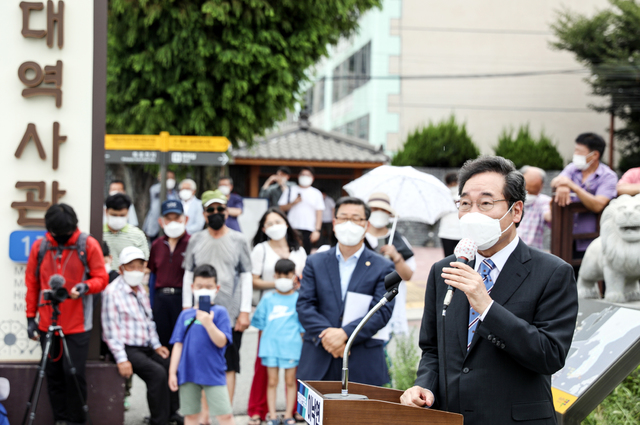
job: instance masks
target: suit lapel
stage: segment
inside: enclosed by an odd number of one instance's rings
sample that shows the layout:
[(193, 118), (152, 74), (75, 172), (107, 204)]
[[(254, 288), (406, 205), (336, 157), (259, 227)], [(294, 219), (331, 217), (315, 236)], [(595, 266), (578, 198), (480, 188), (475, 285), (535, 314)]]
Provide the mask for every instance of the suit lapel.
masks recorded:
[(504, 305), (518, 289), (522, 284), (530, 272), (530, 267), (526, 264), (530, 259), (530, 254), (529, 249), (521, 239), (516, 248), (506, 263), (504, 269), (500, 271), (499, 275), (491, 294), (492, 299), (499, 304)]
[[(520, 240), (515, 250), (510, 256), (505, 264), (498, 277), (491, 292), (491, 298), (500, 305), (504, 305), (518, 289), (522, 284), (530, 272), (530, 267), (526, 264), (530, 259), (530, 254), (529, 249), (525, 243)], [(479, 338), (477, 331), (472, 340), (469, 352), (473, 349)], [(480, 322), (478, 326), (483, 325)]]
[(338, 261), (336, 257), (336, 253), (337, 245), (327, 252), (329, 256), (328, 263), (328, 270), (330, 283), (332, 291), (336, 297), (337, 305), (340, 306), (340, 310), (342, 310), (344, 302), (342, 298), (341, 287), (341, 282)]
[(347, 291), (355, 292), (363, 278), (366, 274), (371, 264), (370, 259), (371, 255), (366, 246), (357, 263), (348, 285)]

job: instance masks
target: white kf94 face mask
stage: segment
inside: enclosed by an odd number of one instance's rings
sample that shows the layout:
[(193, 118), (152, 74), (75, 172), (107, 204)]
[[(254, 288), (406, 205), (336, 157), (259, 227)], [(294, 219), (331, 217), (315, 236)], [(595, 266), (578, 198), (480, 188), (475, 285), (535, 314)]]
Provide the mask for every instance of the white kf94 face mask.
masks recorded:
[(275, 288), (279, 291), (285, 293), (293, 289), (294, 283), (293, 284), (293, 279), (285, 278), (279, 278), (275, 280)]
[(200, 290), (195, 290), (193, 291), (193, 295), (195, 299), (196, 306), (198, 305), (200, 297), (203, 296), (208, 296), (210, 297), (210, 301), (213, 305), (213, 303), (217, 293), (217, 289), (198, 289)]
[(128, 217), (124, 216), (124, 217), (108, 215), (107, 218), (107, 223), (110, 228), (115, 230), (118, 231), (124, 228), (126, 225), (128, 221)]
[(374, 228), (384, 228), (389, 224), (390, 220), (390, 214), (384, 211), (373, 211), (370, 216), (369, 221)]
[(185, 231), (186, 225), (182, 222), (171, 221), (171, 222), (165, 224), (163, 228), (164, 233), (170, 238), (177, 238), (181, 236)]
[(140, 271), (129, 271), (125, 270), (123, 276), (124, 279), (127, 284), (132, 287), (136, 287), (140, 285), (141, 284), (144, 277), (144, 272)]
[(271, 239), (276, 241), (282, 239), (286, 236), (288, 228), (287, 228), (286, 224), (275, 224), (265, 229), (265, 234)]
[(459, 220), (461, 233), (462, 237), (471, 239), (476, 243), (479, 251), (487, 250), (496, 244), (503, 233), (507, 231), (513, 224), (513, 222), (502, 232), (500, 222), (511, 210), (513, 205), (508, 210), (500, 219), (495, 219), (478, 212), (467, 213)]
[(354, 223), (350, 221), (345, 222), (340, 224), (335, 225), (335, 233), (336, 237), (341, 244), (345, 246), (354, 246), (358, 244), (363, 238), (365, 233), (365, 228)]

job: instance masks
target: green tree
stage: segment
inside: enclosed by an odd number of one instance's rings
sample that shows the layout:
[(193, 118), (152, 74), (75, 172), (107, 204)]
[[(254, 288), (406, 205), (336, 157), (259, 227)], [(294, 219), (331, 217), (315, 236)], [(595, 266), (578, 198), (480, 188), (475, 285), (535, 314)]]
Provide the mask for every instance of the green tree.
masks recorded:
[(578, 60), (590, 70), (591, 76), (586, 80), (591, 86), (593, 94), (608, 98), (600, 105), (590, 105), (595, 111), (612, 113), (624, 122), (624, 127), (616, 131), (616, 137), (621, 143), (621, 152), (625, 158), (620, 167), (640, 166), (640, 30), (640, 4), (633, 0), (608, 0), (613, 8), (599, 12), (590, 18), (564, 9), (551, 27), (559, 40), (551, 45), (558, 49), (573, 52)]
[(111, 133), (133, 133), (156, 134), (163, 130), (176, 134), (227, 136), (234, 144), (241, 140), (251, 142), (254, 137), (284, 118), (286, 110), (292, 107), (298, 98), (301, 86), (309, 77), (308, 69), (327, 53), (328, 45), (335, 45), (341, 37), (349, 36), (357, 29), (358, 18), (366, 11), (381, 4), (380, 0), (207, 0), (109, 0), (108, 43), (107, 130)]
[[(368, 10), (381, 6), (381, 0), (109, 0), (108, 13), (107, 132), (114, 134), (157, 134), (161, 131), (186, 135), (225, 135), (235, 144), (241, 140), (249, 142), (282, 119), (300, 97), (301, 88), (310, 78), (309, 69), (342, 37), (348, 37), (356, 31), (359, 17)], [(126, 170), (132, 181), (137, 182), (133, 198), (142, 221), (147, 208), (145, 201), (149, 186), (157, 179), (146, 166), (129, 166)], [(125, 170), (111, 167), (118, 177), (123, 177)]]
[(525, 165), (535, 166), (547, 170), (558, 170), (563, 168), (563, 160), (555, 145), (554, 145), (549, 137), (542, 131), (537, 141), (532, 135), (528, 125), (524, 125), (519, 128), (515, 138), (513, 129), (503, 131), (499, 137), (498, 144), (494, 149), (496, 155), (509, 159), (514, 162), (515, 166), (519, 168)]
[(466, 160), (476, 158), (479, 154), (479, 150), (467, 133), (466, 124), (458, 124), (453, 115), (449, 119), (436, 123), (430, 122), (428, 126), (416, 130), (408, 136), (403, 148), (393, 157), (392, 164), (400, 166), (447, 167), (460, 167)]

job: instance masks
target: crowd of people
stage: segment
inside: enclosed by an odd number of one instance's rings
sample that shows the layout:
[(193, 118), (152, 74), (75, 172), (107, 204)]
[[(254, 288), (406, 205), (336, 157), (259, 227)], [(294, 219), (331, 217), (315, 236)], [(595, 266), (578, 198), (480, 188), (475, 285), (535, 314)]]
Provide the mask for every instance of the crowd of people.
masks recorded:
[[(243, 334), (251, 324), (260, 331), (248, 408), (251, 424), (292, 424), (303, 419), (296, 412), (296, 380), (341, 380), (344, 347), (363, 315), (385, 294), (384, 277), (395, 269), (402, 279), (397, 300), (384, 305), (360, 331), (350, 351), (350, 380), (378, 386), (390, 382), (384, 348), (393, 335), (407, 334), (406, 286), (417, 267), (411, 243), (398, 231), (390, 231), (391, 218), (398, 216), (387, 193), (373, 193), (367, 201), (347, 196), (335, 201), (314, 187), (314, 168), (302, 167), (296, 185), (290, 181), (291, 169), (282, 166), (263, 186), (260, 193), (271, 205), (261, 218), (250, 247), (236, 220), (244, 212), (242, 197), (233, 192), (233, 179), (223, 176), (214, 190), (205, 190), (198, 199), (196, 183), (188, 178), (177, 185), (173, 173), (167, 172), (167, 199), (161, 202), (159, 182), (150, 188), (150, 209), (140, 230), (134, 208), (122, 181), (111, 182), (105, 204), (103, 242), (79, 231), (74, 210), (64, 203), (51, 206), (45, 216), (47, 236), (33, 246), (26, 271), (28, 336), (44, 341), (53, 309), (40, 298), (54, 276), (62, 276), (70, 298), (60, 304), (59, 326), (63, 327), (80, 386), (78, 391), (70, 378), (70, 367), (57, 350), (47, 367), (48, 390), (55, 420), (66, 424), (86, 423), (86, 414), (82, 407), (87, 396), (85, 368), (94, 307), (101, 306), (103, 354), (112, 359), (130, 387), (133, 373), (146, 382), (151, 424), (210, 424), (212, 415), (222, 424), (234, 424), (232, 409)], [(459, 211), (442, 218), (439, 233), (447, 258), (461, 238), (472, 233), (471, 216), (481, 228), (487, 215), (501, 214), (496, 221), (512, 214), (514, 223), (496, 236), (510, 253), (530, 256), (528, 246), (541, 249), (544, 229), (552, 220), (550, 204), (556, 201), (561, 207), (580, 200), (590, 212), (576, 216), (573, 233), (595, 232), (596, 216), (616, 195), (640, 193), (640, 169), (631, 170), (620, 179), (601, 160), (606, 145), (601, 137), (588, 132), (577, 137), (573, 161), (550, 183), (555, 192), (553, 199), (541, 193), (546, 176), (544, 170), (528, 166), (516, 173), (508, 163), (477, 160), (459, 175), (449, 174), (444, 180)], [(417, 379), (420, 387), (404, 398), (407, 404), (432, 405), (442, 389), (434, 383), (437, 367), (423, 359)], [(501, 174), (507, 189), (512, 185), (519, 191), (471, 197), (464, 183), (500, 184), (480, 179), (483, 174)], [(495, 314), (487, 316), (486, 298), (473, 298), (470, 314), (479, 314), (505, 332), (501, 306), (494, 306)], [(425, 315), (421, 346), (437, 358), (436, 324)], [(279, 369), (284, 369), (286, 408), (283, 418), (275, 416)], [(440, 278), (431, 274), (428, 289), (433, 291), (427, 301), (439, 300)], [(453, 268), (437, 263), (438, 272), (455, 281)], [(495, 258), (494, 282), (508, 258)], [(574, 249), (576, 257), (583, 253), (589, 241), (577, 240)], [(478, 250), (489, 259), (492, 249), (478, 243)], [(476, 204), (481, 216), (466, 214)], [(525, 353), (516, 353), (523, 358), (515, 371), (528, 361)], [(506, 200), (506, 208), (491, 208)], [(449, 366), (460, 363), (454, 356)], [(528, 247), (518, 249), (520, 240)]]

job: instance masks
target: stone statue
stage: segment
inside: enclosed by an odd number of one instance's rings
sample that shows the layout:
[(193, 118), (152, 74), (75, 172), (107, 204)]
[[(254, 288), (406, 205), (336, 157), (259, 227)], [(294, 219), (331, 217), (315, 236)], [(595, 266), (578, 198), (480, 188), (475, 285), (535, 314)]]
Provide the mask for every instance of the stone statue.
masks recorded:
[(579, 298), (599, 298), (599, 293), (596, 282), (604, 279), (606, 283), (605, 300), (611, 302), (640, 301), (640, 288), (639, 284), (640, 274), (640, 195), (633, 196), (623, 195), (610, 202), (603, 212), (600, 222), (600, 236), (591, 243), (585, 253), (577, 281)]

